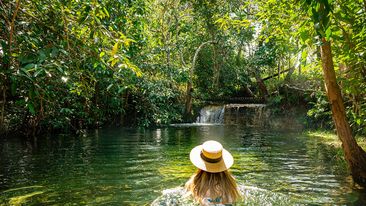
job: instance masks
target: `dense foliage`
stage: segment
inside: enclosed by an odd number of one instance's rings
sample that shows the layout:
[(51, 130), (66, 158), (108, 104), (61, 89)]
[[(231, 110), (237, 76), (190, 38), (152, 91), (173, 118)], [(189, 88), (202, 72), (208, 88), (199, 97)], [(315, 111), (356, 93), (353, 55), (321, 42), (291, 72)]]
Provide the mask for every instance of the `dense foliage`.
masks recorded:
[[(317, 34), (319, 30), (313, 20), (321, 17), (314, 15), (317, 5), (305, 8), (304, 1), (232, 1), (212, 0), (176, 1), (172, 0), (102, 1), (93, 0), (81, 1), (9, 0), (0, 2), (0, 68), (0, 113), (1, 131), (20, 131), (28, 135), (43, 131), (65, 130), (80, 131), (86, 128), (108, 125), (135, 125), (146, 126), (184, 121), (183, 116), (186, 85), (190, 80), (193, 84), (193, 105), (198, 106), (203, 100), (234, 96), (263, 97), (274, 103), (290, 103), (295, 97), (283, 92), (287, 87), (297, 90), (296, 98), (301, 97), (311, 106), (308, 112), (312, 126), (332, 128), (329, 105), (325, 95), (321, 76)], [(331, 10), (325, 24), (330, 25), (324, 34), (333, 44), (334, 59), (347, 109), (348, 117), (355, 133), (366, 134), (366, 58), (364, 53), (366, 46), (366, 1), (328, 0)], [(213, 43), (204, 46), (197, 54), (197, 62), (193, 65), (194, 55), (200, 45), (209, 41)]]

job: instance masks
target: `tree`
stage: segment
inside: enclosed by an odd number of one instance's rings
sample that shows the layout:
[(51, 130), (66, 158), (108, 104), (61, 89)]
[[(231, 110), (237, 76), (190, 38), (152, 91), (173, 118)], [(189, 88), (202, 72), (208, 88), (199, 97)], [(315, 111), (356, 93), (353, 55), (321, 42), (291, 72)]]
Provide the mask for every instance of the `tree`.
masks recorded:
[(209, 44), (213, 44), (216, 43), (212, 41), (209, 41), (202, 43), (197, 49), (194, 55), (191, 67), (189, 73), (189, 79), (187, 85), (186, 92), (185, 111), (184, 113), (186, 121), (191, 119), (192, 101), (193, 84), (193, 80), (194, 71), (198, 55), (200, 51), (205, 45)]
[[(8, 89), (9, 75), (11, 74), (11, 70), (13, 62), (13, 57), (12, 53), (14, 38), (15, 28), (15, 24), (20, 7), (20, 0), (16, 0), (14, 7), (12, 4), (5, 5), (0, 1), (0, 11), (2, 14), (1, 29), (8, 32), (1, 33), (1, 37), (5, 40), (0, 40), (0, 49), (1, 53), (5, 53), (3, 59), (2, 63), (0, 63), (0, 67), (2, 68), (0, 72), (0, 98), (1, 102), (0, 111), (0, 134), (5, 131), (5, 108), (7, 101), (7, 93)], [(7, 8), (12, 13), (5, 12)]]
[[(353, 136), (350, 125), (347, 120), (346, 109), (343, 102), (341, 90), (336, 78), (336, 74), (333, 62), (333, 56), (331, 48), (331, 40), (337, 49), (337, 61), (348, 66), (348, 72), (342, 74), (351, 77), (352, 73), (356, 73), (361, 76), (361, 72), (364, 67), (364, 60), (361, 60), (364, 55), (361, 51), (364, 45), (364, 41), (360, 40), (365, 38), (364, 26), (366, 11), (360, 1), (351, 2), (340, 0), (336, 1), (320, 0), (302, 0), (301, 4), (297, 1), (255, 1), (247, 4), (255, 4), (257, 10), (256, 14), (263, 26), (261, 27), (262, 33), (269, 34), (266, 38), (273, 39), (281, 39), (279, 47), (286, 48), (282, 50), (284, 55), (291, 53), (284, 45), (291, 45), (294, 39), (298, 39), (301, 44), (300, 49), (303, 63), (307, 58), (320, 59), (327, 94), (332, 112), (332, 115), (339, 138), (342, 142), (345, 158), (348, 164), (354, 180), (361, 185), (365, 187), (366, 173), (366, 157), (365, 153), (357, 144)], [(346, 94), (356, 95), (350, 90), (354, 85), (363, 88), (363, 84), (355, 80), (348, 84), (349, 80), (343, 80), (344, 86), (347, 90)], [(359, 119), (355, 113), (348, 109), (348, 112)], [(353, 31), (357, 31), (357, 35), (352, 35)], [(315, 52), (315, 55), (310, 54), (311, 50)], [(347, 27), (353, 28), (347, 32)], [(293, 45), (296, 47), (298, 40)], [(357, 49), (352, 45), (358, 45)], [(313, 47), (317, 45), (318, 49)], [(313, 37), (316, 37), (315, 42)]]
[(348, 122), (341, 92), (339, 85), (338, 85), (334, 68), (333, 57), (331, 47), (331, 42), (329, 41), (330, 33), (329, 35), (330, 23), (330, 14), (333, 6), (326, 0), (318, 0), (316, 1), (306, 1), (305, 4), (310, 5), (313, 21), (316, 26), (316, 30), (321, 41), (320, 49), (323, 72), (327, 94), (331, 107), (334, 122), (339, 138), (341, 141), (346, 160), (351, 171), (353, 179), (361, 186), (366, 187), (366, 152), (358, 145), (353, 136), (350, 126)]

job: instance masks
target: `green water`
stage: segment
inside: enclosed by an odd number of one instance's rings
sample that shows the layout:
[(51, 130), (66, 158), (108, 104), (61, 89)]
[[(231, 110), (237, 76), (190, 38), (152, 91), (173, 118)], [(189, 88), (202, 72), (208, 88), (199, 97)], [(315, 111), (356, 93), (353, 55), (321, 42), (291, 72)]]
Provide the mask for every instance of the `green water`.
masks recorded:
[(190, 149), (208, 139), (218, 140), (234, 155), (235, 163), (231, 170), (241, 186), (252, 188), (251, 204), (256, 205), (257, 200), (265, 198), (273, 199), (272, 204), (281, 204), (281, 198), (294, 204), (302, 204), (321, 205), (325, 204), (366, 205), (366, 191), (353, 188), (344, 166), (337, 161), (335, 150), (323, 144), (318, 140), (294, 132), (247, 128), (231, 125), (186, 125), (155, 129), (104, 129), (94, 131), (83, 137), (59, 136), (40, 138), (35, 142), (14, 138), (0, 141), (0, 205), (147, 205), (160, 196), (163, 190), (181, 186), (196, 169), (189, 162), (188, 156)]

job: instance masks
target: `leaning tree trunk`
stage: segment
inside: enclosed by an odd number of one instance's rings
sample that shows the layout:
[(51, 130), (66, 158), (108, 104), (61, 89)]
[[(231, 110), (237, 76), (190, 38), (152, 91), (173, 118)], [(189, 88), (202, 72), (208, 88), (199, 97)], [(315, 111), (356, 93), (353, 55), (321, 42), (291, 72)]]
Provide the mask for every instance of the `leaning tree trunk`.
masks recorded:
[(191, 68), (189, 72), (189, 79), (186, 90), (186, 94), (185, 109), (184, 115), (186, 120), (188, 120), (191, 118), (192, 102), (193, 81), (193, 77), (195, 65), (195, 63), (197, 59), (199, 51), (201, 50), (204, 45), (211, 43), (212, 43), (213, 45), (214, 41), (209, 41), (202, 43), (197, 49), (193, 58), (193, 60)]
[(347, 162), (353, 178), (355, 182), (364, 187), (366, 187), (366, 154), (364, 150), (360, 147), (358, 145), (355, 139), (353, 138), (351, 129), (348, 123), (339, 85), (337, 84), (335, 72), (333, 63), (330, 43), (323, 38), (322, 40), (323, 44), (321, 47), (321, 56), (323, 72), (327, 94), (331, 107), (333, 118), (339, 139), (341, 140), (345, 158)]
[(268, 95), (268, 91), (264, 82), (262, 79), (259, 75), (259, 74), (255, 72), (255, 75), (254, 73), (256, 81), (259, 88), (259, 90), (263, 98), (263, 99), (267, 100)]

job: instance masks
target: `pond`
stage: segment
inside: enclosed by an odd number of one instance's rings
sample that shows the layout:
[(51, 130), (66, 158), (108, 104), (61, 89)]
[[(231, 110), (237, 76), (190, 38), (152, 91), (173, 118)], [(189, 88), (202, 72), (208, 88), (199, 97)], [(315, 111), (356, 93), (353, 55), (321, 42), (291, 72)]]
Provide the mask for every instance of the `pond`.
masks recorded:
[(102, 129), (93, 131), (83, 137), (71, 136), (58, 136), (39, 138), (36, 142), (15, 138), (0, 141), (0, 205), (148, 205), (161, 195), (162, 190), (182, 186), (195, 170), (188, 157), (191, 148), (209, 139), (220, 141), (234, 156), (235, 162), (231, 170), (240, 185), (251, 191), (251, 205), (259, 205), (259, 199), (268, 198), (268, 204), (281, 205), (290, 204), (329, 204), (366, 205), (366, 191), (354, 189), (345, 167), (337, 161), (336, 150), (323, 144), (318, 139), (312, 138), (298, 132), (282, 131), (267, 129), (250, 128), (236, 125), (200, 125), (190, 124), (151, 129)]

